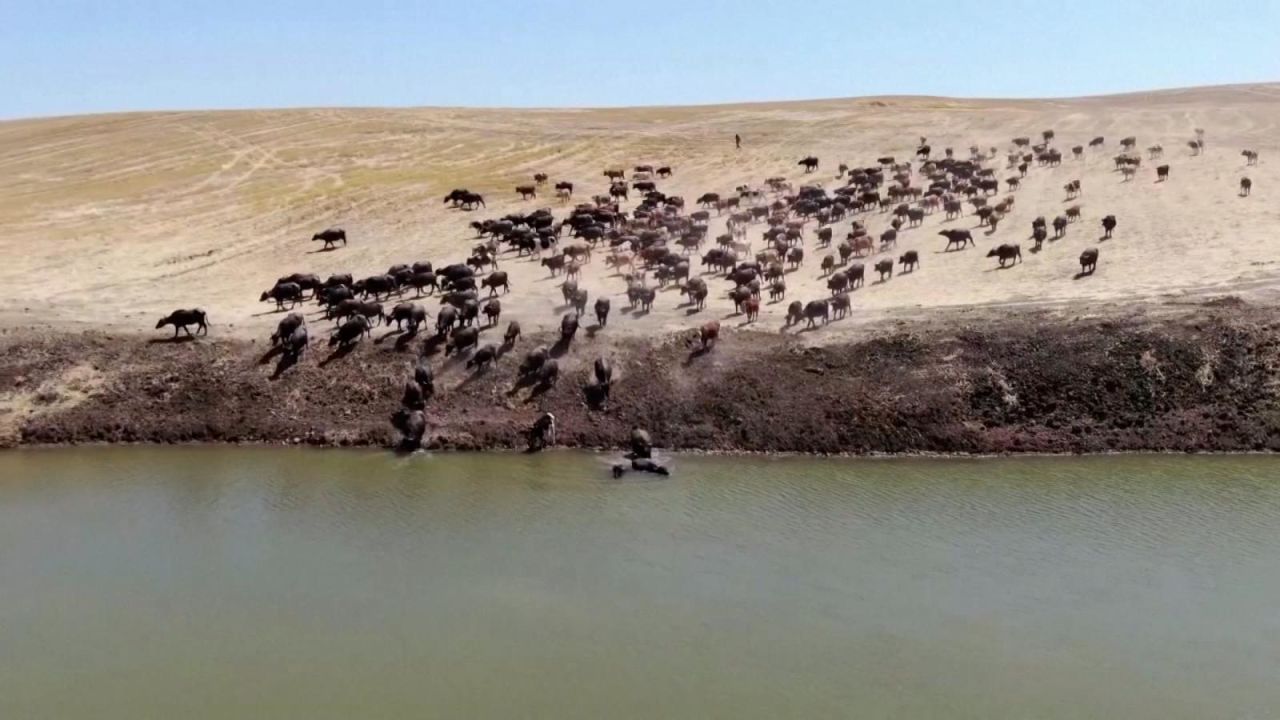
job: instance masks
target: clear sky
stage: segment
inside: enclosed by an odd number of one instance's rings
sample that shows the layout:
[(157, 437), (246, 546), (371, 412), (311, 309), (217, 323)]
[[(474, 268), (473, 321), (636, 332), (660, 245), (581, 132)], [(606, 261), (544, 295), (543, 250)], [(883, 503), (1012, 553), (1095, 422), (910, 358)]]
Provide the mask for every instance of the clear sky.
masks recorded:
[(683, 0), (454, 0), (450, 2), (284, 0), (0, 0), (0, 118), (122, 110), (362, 105), (577, 106), (679, 104), (891, 94), (1015, 97), (1064, 96), (1193, 85), (1280, 80), (1280, 0), (1058, 0), (989, 0), (978, 2), (915, 0)]

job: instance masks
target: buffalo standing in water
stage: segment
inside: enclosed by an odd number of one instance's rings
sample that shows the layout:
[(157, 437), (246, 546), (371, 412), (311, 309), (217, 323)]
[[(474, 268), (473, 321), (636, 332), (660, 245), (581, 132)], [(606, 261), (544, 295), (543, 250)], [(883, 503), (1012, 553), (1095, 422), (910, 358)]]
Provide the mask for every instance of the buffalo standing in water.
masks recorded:
[[(665, 476), (669, 476), (671, 472), (667, 468), (658, 464), (650, 459), (635, 458), (631, 460), (631, 469), (640, 472), (645, 472)], [(614, 478), (621, 478), (626, 471), (626, 466), (621, 464), (616, 464), (612, 466), (611, 471)]]
[(422, 438), (426, 430), (426, 419), (424, 413), (420, 410), (402, 408), (392, 415), (390, 419), (391, 424), (403, 435), (400, 445), (401, 450), (415, 450), (420, 447)]
[(631, 459), (650, 459), (652, 452), (652, 441), (648, 432), (640, 427), (636, 427), (631, 431), (630, 440), (630, 452), (628, 456)]
[(535, 452), (556, 443), (556, 420), (554, 414), (547, 412), (538, 417), (532, 425), (528, 433), (528, 452)]
[(187, 326), (196, 324), (198, 333), (207, 335), (207, 314), (201, 309), (182, 309), (176, 310), (163, 318), (155, 325), (158, 330), (166, 325), (174, 325), (174, 337), (178, 336), (180, 330), (186, 332), (188, 336), (194, 336)]

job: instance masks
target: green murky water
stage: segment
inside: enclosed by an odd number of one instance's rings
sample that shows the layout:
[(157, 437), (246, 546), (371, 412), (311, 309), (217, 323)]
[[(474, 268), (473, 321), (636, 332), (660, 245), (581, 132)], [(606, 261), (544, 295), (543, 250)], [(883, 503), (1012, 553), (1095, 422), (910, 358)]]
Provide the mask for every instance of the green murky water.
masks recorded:
[(88, 719), (203, 718), (1262, 718), (1280, 714), (1280, 458), (1130, 457), (962, 461), (676, 458), (673, 478), (608, 480), (604, 458), (577, 454), (394, 457), (378, 453), (209, 448), (123, 448), (0, 453), (0, 718)]

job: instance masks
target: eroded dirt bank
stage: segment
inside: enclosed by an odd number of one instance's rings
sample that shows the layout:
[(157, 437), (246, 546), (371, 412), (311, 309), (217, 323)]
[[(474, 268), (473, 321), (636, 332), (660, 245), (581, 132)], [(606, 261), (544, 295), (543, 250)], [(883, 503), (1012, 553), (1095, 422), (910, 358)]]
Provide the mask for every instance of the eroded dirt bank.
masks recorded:
[[(1042, 314), (907, 322), (871, 331), (863, 340), (808, 346), (800, 335), (732, 331), (707, 355), (692, 355), (683, 337), (610, 339), (580, 335), (562, 358), (558, 387), (540, 395), (512, 387), (519, 359), (540, 339), (527, 337), (492, 369), (478, 374), (456, 359), (435, 355), (438, 394), (428, 405), (431, 446), (464, 449), (521, 447), (523, 429), (545, 408), (557, 413), (563, 446), (618, 447), (634, 424), (650, 428), (657, 444), (671, 448), (735, 451), (838, 453), (976, 453), (1164, 450), (1235, 451), (1280, 450), (1280, 329), (1272, 310), (1227, 301), (1150, 318), (1074, 320)], [(313, 344), (302, 362), (273, 379), (274, 361), (260, 363), (265, 344), (216, 338), (168, 344), (137, 335), (12, 331), (0, 337), (0, 435), (5, 445), (98, 442), (296, 442), (323, 445), (390, 445), (396, 438), (388, 423), (420, 341), (366, 341), (349, 355), (329, 357), (328, 348)], [(603, 412), (588, 409), (582, 390), (595, 356), (612, 357), (616, 376), (611, 402)]]

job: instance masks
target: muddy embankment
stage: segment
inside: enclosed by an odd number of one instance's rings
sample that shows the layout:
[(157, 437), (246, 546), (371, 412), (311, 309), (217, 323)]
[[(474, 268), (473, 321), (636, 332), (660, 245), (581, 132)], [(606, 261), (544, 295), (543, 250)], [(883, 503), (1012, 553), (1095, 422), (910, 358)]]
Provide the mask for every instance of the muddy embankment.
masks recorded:
[[(683, 338), (623, 339), (580, 335), (562, 358), (560, 383), (542, 395), (513, 385), (519, 358), (539, 340), (527, 338), (488, 372), (470, 371), (460, 359), (434, 355), (438, 390), (428, 407), (432, 447), (471, 449), (522, 447), (522, 432), (542, 409), (558, 414), (560, 444), (581, 447), (618, 447), (635, 424), (649, 428), (660, 447), (725, 451), (837, 453), (956, 453), (1280, 450), (1280, 326), (1271, 310), (1226, 301), (1152, 319), (1070, 320), (1042, 315), (900, 323), (866, 333), (866, 338), (811, 347), (790, 334), (730, 332), (707, 354), (692, 354)], [(313, 345), (301, 362), (277, 375), (263, 343), (202, 338), (193, 342), (162, 342), (142, 336), (8, 330), (0, 339), (0, 443), (6, 445), (111, 442), (252, 442), (390, 446), (396, 437), (388, 422), (421, 341), (390, 338), (362, 343), (353, 353), (332, 357), (325, 346)], [(605, 410), (588, 409), (583, 391), (594, 357), (611, 356), (616, 374), (611, 400)]]

